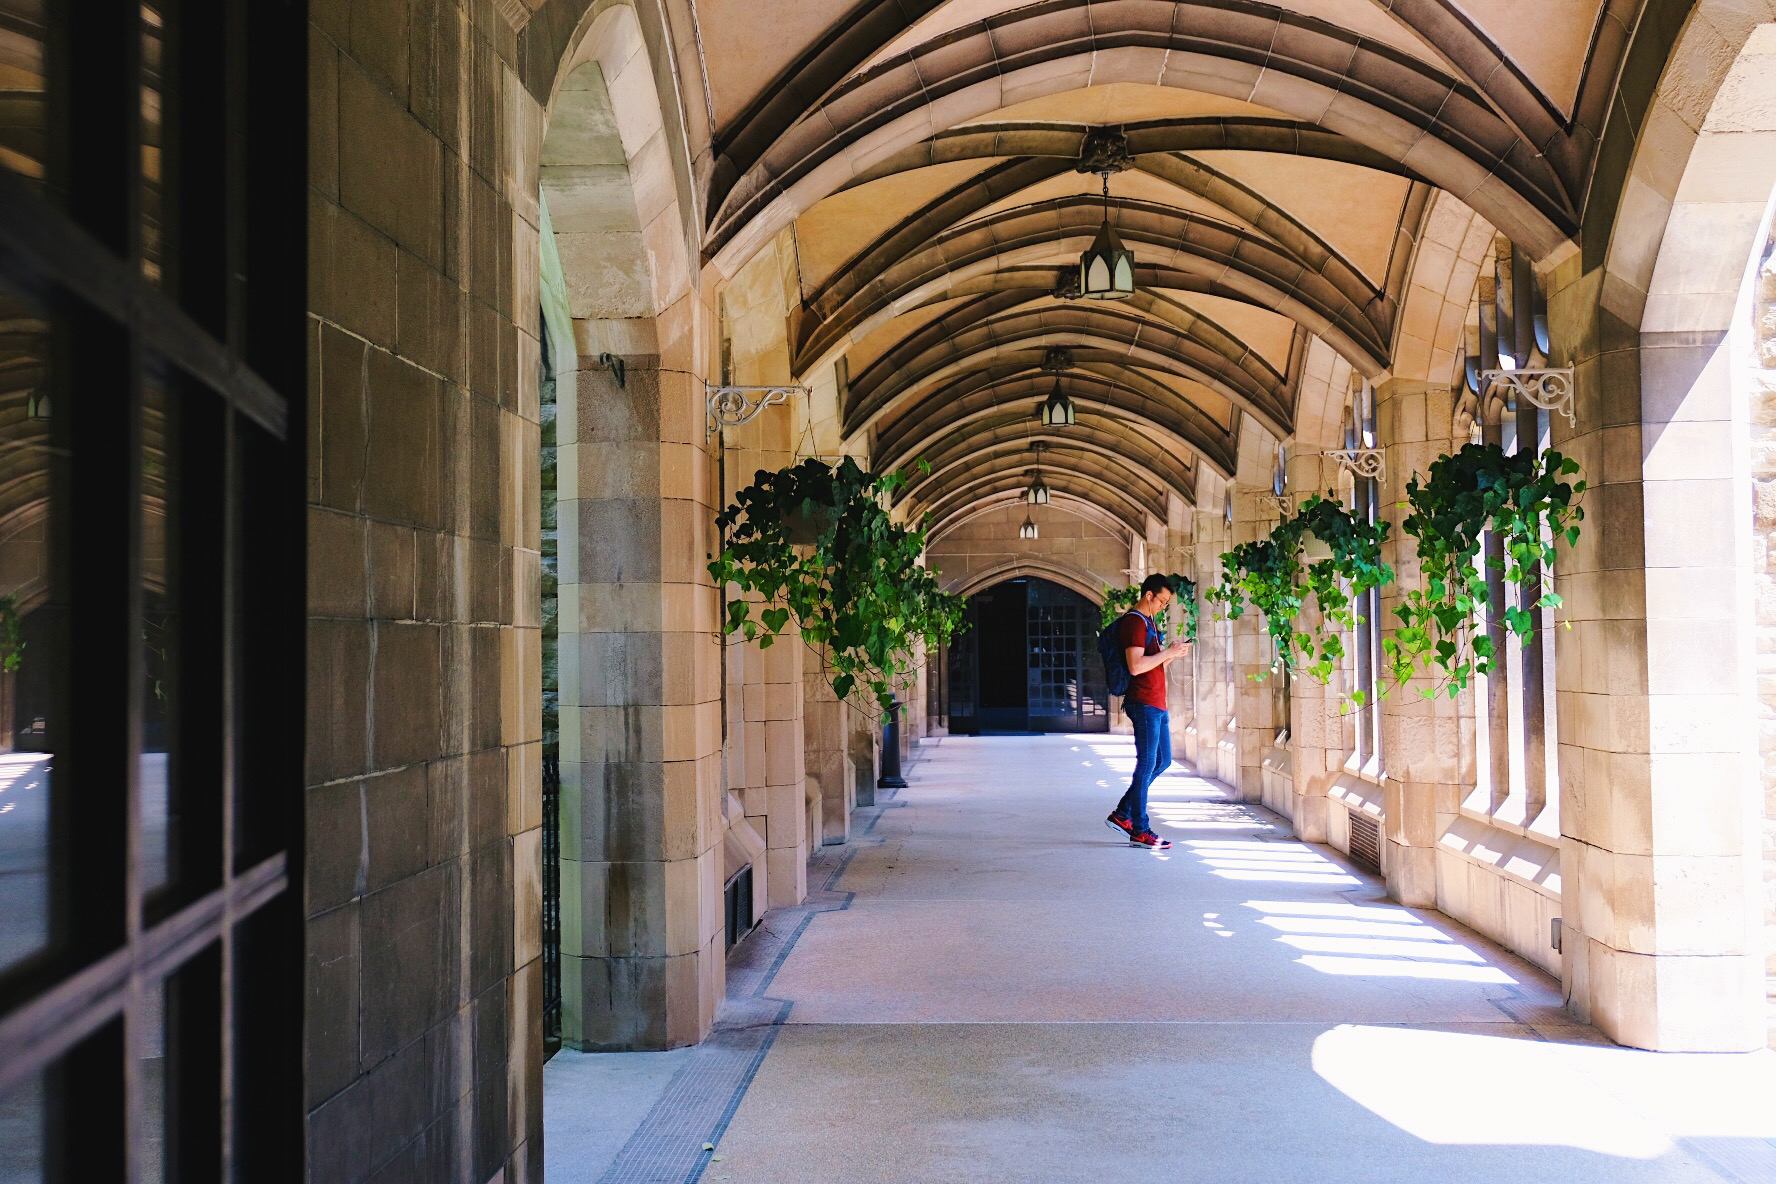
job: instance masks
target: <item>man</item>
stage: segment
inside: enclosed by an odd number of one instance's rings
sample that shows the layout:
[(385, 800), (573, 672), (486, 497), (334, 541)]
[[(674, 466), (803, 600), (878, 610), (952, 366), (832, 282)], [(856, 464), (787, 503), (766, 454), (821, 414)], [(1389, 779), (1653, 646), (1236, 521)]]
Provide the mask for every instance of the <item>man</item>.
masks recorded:
[(1167, 608), (1174, 596), (1174, 587), (1166, 575), (1152, 574), (1143, 581), (1139, 598), (1121, 621), (1119, 638), (1131, 680), (1122, 705), (1132, 724), (1136, 746), (1136, 760), (1132, 784), (1106, 822), (1129, 837), (1130, 844), (1152, 850), (1170, 850), (1170, 842), (1154, 834), (1149, 825), (1147, 800), (1150, 783), (1169, 768), (1172, 761), (1165, 667), (1188, 653), (1191, 645), (1183, 640), (1163, 648), (1155, 618)]

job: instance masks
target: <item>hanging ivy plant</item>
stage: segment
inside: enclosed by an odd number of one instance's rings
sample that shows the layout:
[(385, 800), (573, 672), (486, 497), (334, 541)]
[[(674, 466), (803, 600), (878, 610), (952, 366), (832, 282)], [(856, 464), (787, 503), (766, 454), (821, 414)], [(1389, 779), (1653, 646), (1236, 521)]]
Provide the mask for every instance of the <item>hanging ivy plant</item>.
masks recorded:
[(895, 523), (883, 507), (883, 498), (905, 482), (902, 472), (872, 475), (847, 456), (836, 467), (812, 458), (775, 472), (761, 470), (717, 517), (723, 550), (707, 566), (715, 580), (758, 595), (758, 600), (742, 597), (728, 602), (725, 629), (768, 647), (792, 625), (822, 656), (831, 685), (840, 699), (864, 689), (887, 711), (895, 684), (912, 672), (912, 649), (919, 639), (933, 646), (948, 642), (962, 622), (963, 600), (942, 591), (934, 574), (917, 563), (926, 546), (926, 531)]
[(1130, 587), (1118, 589), (1105, 584), (1103, 593), (1100, 628), (1106, 627), (1113, 621), (1130, 611), (1141, 593), (1138, 587)]
[[(1169, 576), (1175, 591), (1173, 603), (1160, 613), (1155, 623), (1163, 632), (1169, 628), (1169, 615), (1172, 607), (1181, 608), (1184, 620), (1184, 641), (1195, 643), (1197, 636), (1200, 610), (1196, 595), (1197, 589), (1196, 582), (1183, 575), (1174, 573)], [(1115, 590), (1106, 584), (1103, 595), (1100, 627), (1106, 627), (1112, 622), (1132, 609), (1140, 594), (1139, 585)]]
[[(1478, 674), (1490, 674), (1498, 655), (1483, 626), (1488, 595), (1486, 567), (1480, 561), (1484, 531), (1491, 529), (1502, 541), (1502, 566), (1494, 565), (1503, 581), (1519, 588), (1533, 575), (1551, 567), (1559, 539), (1576, 545), (1584, 512), (1575, 500), (1588, 486), (1564, 480), (1579, 473), (1579, 464), (1555, 450), (1506, 454), (1498, 444), (1470, 444), (1433, 462), (1423, 484), (1416, 475), (1406, 485), (1408, 514), (1401, 527), (1416, 540), (1424, 587), (1404, 592), (1394, 611), (1402, 623), (1382, 642), (1395, 682), (1403, 684), (1420, 671), (1434, 667), (1441, 679), (1421, 692), (1430, 698), (1442, 687), (1452, 699)], [(1505, 607), (1503, 624), (1519, 637), (1534, 631), (1540, 608), (1560, 608), (1562, 599), (1546, 585), (1535, 605)]]
[[(1240, 544), (1221, 556), (1224, 574), (1220, 584), (1204, 593), (1208, 600), (1226, 606), (1223, 616), (1238, 619), (1249, 605), (1262, 613), (1282, 664), (1290, 673), (1305, 673), (1325, 684), (1345, 658), (1343, 635), (1359, 621), (1351, 604), (1357, 597), (1394, 579), (1392, 571), (1379, 557), (1390, 526), (1385, 521), (1371, 525), (1360, 520), (1335, 501), (1312, 495), (1266, 539)], [(1314, 600), (1320, 612), (1318, 624), (1299, 630), (1296, 623), (1309, 597)], [(1304, 542), (1310, 534), (1322, 546), (1304, 560)], [(1267, 678), (1267, 671), (1252, 676), (1257, 679)]]
[(16, 594), (0, 595), (0, 670), (13, 673), (19, 669), (25, 644), (22, 639), (22, 619), (18, 610)]

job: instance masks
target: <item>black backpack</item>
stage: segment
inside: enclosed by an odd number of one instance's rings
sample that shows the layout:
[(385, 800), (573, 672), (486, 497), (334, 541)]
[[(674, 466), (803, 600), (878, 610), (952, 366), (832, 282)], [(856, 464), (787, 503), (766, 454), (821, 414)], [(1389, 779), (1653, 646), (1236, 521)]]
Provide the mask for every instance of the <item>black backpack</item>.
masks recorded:
[(1120, 624), (1129, 615), (1136, 615), (1146, 625), (1150, 640), (1154, 630), (1152, 623), (1138, 613), (1131, 610), (1119, 616), (1101, 630), (1098, 636), (1098, 648), (1105, 667), (1106, 686), (1109, 693), (1120, 696), (1126, 694), (1133, 678), (1126, 664), (1123, 645), (1120, 638)]

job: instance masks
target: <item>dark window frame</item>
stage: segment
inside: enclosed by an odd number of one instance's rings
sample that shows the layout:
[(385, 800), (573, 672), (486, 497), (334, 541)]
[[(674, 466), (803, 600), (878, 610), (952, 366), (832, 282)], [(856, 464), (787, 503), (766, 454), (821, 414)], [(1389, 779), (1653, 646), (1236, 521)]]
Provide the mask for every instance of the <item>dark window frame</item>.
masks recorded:
[[(0, 284), (48, 310), (61, 330), (50, 430), (69, 458), (51, 544), (68, 600), (64, 702), (78, 706), (78, 741), (54, 752), (51, 835), (77, 844), (78, 856), (51, 865), (61, 941), (0, 974), (0, 1093), (48, 1072), (43, 1161), (57, 1183), (142, 1179), (145, 1111), (140, 1060), (148, 996), (166, 983), (166, 1091), (160, 1138), (169, 1179), (291, 1181), (304, 1178), (302, 836), (306, 644), (306, 437), (307, 5), (299, 0), (159, 0), (163, 45), (159, 228), (174, 257), (157, 282), (143, 275), (143, 4), (126, 0), (46, 1), (46, 179), (29, 179), (0, 168)], [(207, 756), (185, 772), (179, 841), (192, 857), (183, 877), (150, 899), (144, 876), (137, 762), (142, 741), (141, 422), (143, 386), (160, 381), (218, 453), (204, 456), (220, 500), (194, 497), (178, 507), (180, 537), (206, 542), (173, 558), (212, 618), (188, 632), (192, 698), (181, 706), (181, 737)]]

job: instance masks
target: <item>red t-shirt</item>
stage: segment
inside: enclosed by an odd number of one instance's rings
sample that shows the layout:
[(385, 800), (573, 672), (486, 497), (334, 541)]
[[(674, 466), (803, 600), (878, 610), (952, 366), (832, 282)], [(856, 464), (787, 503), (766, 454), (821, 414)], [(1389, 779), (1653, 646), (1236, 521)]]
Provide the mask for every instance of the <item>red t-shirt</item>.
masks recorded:
[[(1125, 701), (1139, 703), (1165, 711), (1167, 707), (1166, 677), (1164, 666), (1159, 666), (1132, 677)], [(1150, 632), (1148, 620), (1138, 612), (1130, 611), (1122, 619), (1119, 637), (1123, 650), (1139, 647), (1145, 655), (1160, 653), (1156, 630)]]

